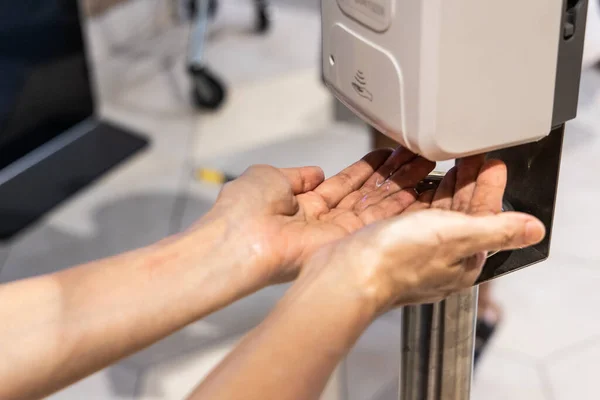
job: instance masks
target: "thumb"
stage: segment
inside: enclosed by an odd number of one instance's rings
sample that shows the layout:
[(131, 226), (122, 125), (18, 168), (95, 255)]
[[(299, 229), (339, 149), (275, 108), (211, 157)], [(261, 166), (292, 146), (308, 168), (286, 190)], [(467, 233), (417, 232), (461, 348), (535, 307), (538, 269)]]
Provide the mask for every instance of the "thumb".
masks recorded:
[(295, 195), (307, 192), (313, 190), (324, 181), (324, 172), (320, 167), (314, 166), (307, 166), (309, 167), (289, 168), (284, 168), (280, 170), (289, 182)]
[(462, 242), (464, 247), (461, 252), (464, 254), (474, 254), (480, 252), (494, 250), (511, 250), (531, 246), (541, 242), (545, 236), (545, 228), (542, 222), (530, 215), (522, 213), (512, 212), (507, 212), (491, 216), (475, 217), (469, 217), (470, 221), (463, 228), (463, 234), (472, 238), (474, 240), (467, 240)]

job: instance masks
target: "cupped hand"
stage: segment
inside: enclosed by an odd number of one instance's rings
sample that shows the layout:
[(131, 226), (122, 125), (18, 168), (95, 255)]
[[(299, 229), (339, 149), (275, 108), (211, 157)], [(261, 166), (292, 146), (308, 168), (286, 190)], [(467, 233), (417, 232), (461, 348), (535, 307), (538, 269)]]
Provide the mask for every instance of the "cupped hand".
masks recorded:
[(295, 278), (301, 265), (321, 246), (346, 236), (374, 222), (399, 214), (414, 203), (417, 197), (414, 187), (431, 172), (435, 164), (402, 148), (394, 150), (386, 149), (374, 151), (336, 175), (326, 180), (320, 167), (282, 169), (261, 165), (251, 167), (239, 178), (225, 185), (220, 194), (211, 215), (226, 219), (230, 227), (226, 240), (234, 242), (237, 248), (249, 249), (248, 257), (252, 257), (264, 269), (270, 283), (281, 282)]
[(473, 285), (480, 273), (488, 252), (498, 250), (508, 250), (530, 246), (542, 240), (545, 234), (544, 226), (539, 220), (526, 214), (511, 212), (501, 213), (503, 195), (506, 183), (506, 166), (500, 161), (484, 161), (483, 155), (460, 160), (455, 168), (449, 171), (436, 190), (424, 193), (399, 217), (367, 227), (348, 238), (323, 249), (326, 256), (315, 257), (308, 265), (329, 264), (327, 268), (340, 276), (332, 281), (349, 282), (372, 298), (378, 311), (382, 312), (394, 306), (434, 302), (442, 299), (452, 293)]
[(484, 154), (458, 160), (457, 164), (447, 172), (437, 189), (428, 191), (421, 194), (416, 202), (407, 209), (407, 213), (431, 208), (461, 212), (471, 215), (493, 215), (502, 212), (502, 203), (507, 181), (507, 171), (506, 166), (502, 161), (493, 159), (486, 161)]

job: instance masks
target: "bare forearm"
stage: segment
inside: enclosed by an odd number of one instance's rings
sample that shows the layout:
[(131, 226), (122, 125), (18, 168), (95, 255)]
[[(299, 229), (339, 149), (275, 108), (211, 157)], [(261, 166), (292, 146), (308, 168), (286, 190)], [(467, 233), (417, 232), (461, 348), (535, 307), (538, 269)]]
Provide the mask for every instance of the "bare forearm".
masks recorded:
[(214, 224), (204, 232), (197, 233), (194, 237), (175, 239), (110, 259), (96, 262), (54, 274), (8, 284), (0, 288), (0, 351), (0, 399), (39, 398), (61, 388), (151, 344), (190, 323), (261, 287), (260, 276), (252, 276), (250, 266), (240, 264), (232, 253), (220, 247), (222, 229)]
[(358, 289), (340, 284), (342, 280), (335, 276), (319, 272), (314, 272), (301, 277), (267, 319), (244, 339), (241, 343), (202, 383), (191, 396), (192, 400), (218, 398), (222, 400), (235, 399), (264, 399), (271, 398), (296, 400), (301, 399), (318, 399), (333, 371), (374, 317), (374, 308)]

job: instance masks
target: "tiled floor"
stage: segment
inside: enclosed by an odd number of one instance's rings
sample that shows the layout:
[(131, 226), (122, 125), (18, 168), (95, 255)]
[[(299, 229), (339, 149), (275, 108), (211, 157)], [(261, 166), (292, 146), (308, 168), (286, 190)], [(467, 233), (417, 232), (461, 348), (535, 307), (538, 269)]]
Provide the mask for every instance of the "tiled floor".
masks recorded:
[(137, 370), (128, 368), (120, 365), (116, 365), (96, 373), (88, 378), (73, 385), (66, 390), (50, 396), (47, 400), (77, 400), (81, 399), (100, 400), (132, 400), (137, 399), (136, 391), (139, 378), (139, 374)]
[[(275, 31), (265, 38), (244, 33), (250, 22), (249, 0), (223, 1), (222, 13), (213, 30), (207, 56), (211, 65), (230, 83), (231, 94), (228, 106), (214, 115), (199, 113), (188, 104), (189, 83), (184, 71), (185, 28), (171, 29), (160, 40), (161, 45), (143, 35), (131, 58), (131, 46), (123, 46), (128, 32), (113, 34), (117, 54), (98, 26), (91, 26), (98, 57), (102, 62), (98, 73), (103, 101), (102, 114), (149, 135), (153, 147), (48, 215), (46, 219), (9, 245), (0, 245), (0, 282), (48, 272), (150, 243), (187, 226), (208, 210), (218, 193), (218, 188), (191, 180), (192, 167), (200, 164), (219, 167), (235, 175), (256, 161), (280, 166), (319, 164), (330, 175), (369, 150), (368, 138), (363, 127), (332, 123), (331, 103), (318, 80), (318, 1), (277, 0)], [(600, 190), (592, 175), (600, 166), (600, 72), (588, 72), (584, 75), (579, 118), (569, 126), (565, 144), (552, 257), (548, 262), (496, 281), (496, 295), (505, 309), (505, 321), (476, 374), (473, 399), (556, 400), (591, 400), (600, 397), (594, 382), (600, 365), (600, 324), (596, 310), (600, 300), (600, 257), (595, 253), (597, 212)], [(180, 400), (227, 352), (242, 334), (263, 319), (287, 287), (267, 289), (188, 327), (148, 349), (51, 397), (56, 400), (94, 399), (103, 400)], [(345, 384), (346, 399), (395, 400), (399, 345), (399, 313), (395, 311), (375, 322), (348, 356), (340, 382)], [(110, 16), (113, 26), (123, 27), (119, 16)]]

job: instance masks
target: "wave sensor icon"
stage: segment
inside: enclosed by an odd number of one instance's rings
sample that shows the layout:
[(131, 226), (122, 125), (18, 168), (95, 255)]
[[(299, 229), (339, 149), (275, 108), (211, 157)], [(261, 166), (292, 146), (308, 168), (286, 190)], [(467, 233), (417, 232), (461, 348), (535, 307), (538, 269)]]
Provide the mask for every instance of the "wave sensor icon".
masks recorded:
[(354, 76), (354, 80), (351, 84), (354, 89), (358, 95), (372, 102), (373, 96), (371, 92), (367, 88), (367, 81), (365, 76), (363, 72), (358, 69)]

